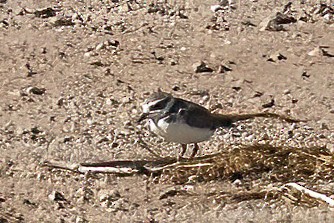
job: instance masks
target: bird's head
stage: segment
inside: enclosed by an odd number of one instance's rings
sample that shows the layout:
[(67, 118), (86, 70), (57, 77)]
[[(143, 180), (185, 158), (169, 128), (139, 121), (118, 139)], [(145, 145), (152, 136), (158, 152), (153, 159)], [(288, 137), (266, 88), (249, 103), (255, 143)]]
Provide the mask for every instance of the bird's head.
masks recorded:
[(148, 99), (146, 99), (142, 106), (143, 112), (139, 119), (138, 118), (138, 123), (146, 119), (148, 119), (152, 118), (158, 114), (159, 113), (165, 113), (169, 108), (171, 100), (172, 102), (173, 97), (171, 94), (164, 92), (163, 93), (160, 89), (156, 92), (152, 93)]

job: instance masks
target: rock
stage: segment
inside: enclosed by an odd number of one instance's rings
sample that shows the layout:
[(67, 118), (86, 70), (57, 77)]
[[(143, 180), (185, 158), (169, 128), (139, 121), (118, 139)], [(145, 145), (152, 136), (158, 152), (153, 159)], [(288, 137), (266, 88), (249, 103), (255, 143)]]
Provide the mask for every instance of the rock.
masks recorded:
[(326, 145), (326, 149), (330, 151), (332, 153), (334, 153), (334, 144), (330, 143), (327, 143)]
[(130, 205), (128, 200), (124, 199), (125, 198), (121, 198), (111, 203), (111, 206), (108, 206), (113, 209), (115, 210), (113, 211), (128, 211)]
[(272, 99), (268, 102), (264, 104), (262, 104), (262, 107), (265, 108), (269, 108), (274, 106), (275, 105), (275, 101), (274, 98), (270, 98)]
[(220, 5), (213, 5), (211, 6), (210, 7), (211, 11), (213, 12), (217, 12), (217, 11), (222, 9), (224, 8)]
[(209, 95), (205, 95), (205, 97), (204, 95), (200, 101), (200, 104), (204, 104), (208, 102), (210, 100), (210, 96)]
[(220, 0), (220, 1), (219, 5), (223, 7), (229, 6), (230, 2), (230, 0)]
[(285, 60), (288, 58), (282, 54), (278, 52), (271, 54), (267, 60), (267, 61), (272, 62), (276, 62), (281, 60)]
[(105, 190), (100, 192), (99, 198), (102, 207), (108, 208), (109, 211), (114, 211), (112, 212), (119, 211), (126, 211), (129, 209), (130, 205), (129, 201), (126, 199), (122, 198), (118, 190), (106, 191)]
[(64, 142), (65, 144), (74, 140), (74, 137), (72, 136), (65, 136), (63, 140), (63, 144)]
[(239, 179), (237, 179), (233, 181), (232, 184), (238, 187), (242, 186), (242, 181)]
[(311, 12), (312, 13), (322, 16), (324, 19), (329, 20), (327, 19), (331, 20), (333, 18), (334, 10), (333, 8), (324, 3), (322, 3), (317, 5), (316, 5)]
[(163, 56), (157, 56), (156, 52), (154, 51), (152, 52), (151, 53), (157, 61), (157, 62), (161, 64), (165, 59)]
[(52, 193), (48, 195), (49, 200), (54, 201), (66, 201), (66, 200), (63, 194), (57, 191), (52, 191)]
[(334, 57), (334, 53), (330, 53), (326, 50), (323, 48), (321, 48), (322, 54), (324, 56), (330, 57)]
[(62, 97), (58, 98), (58, 99), (56, 104), (59, 108), (63, 106), (65, 102), (65, 99)]
[(161, 199), (165, 199), (169, 197), (172, 197), (176, 195), (180, 192), (180, 189), (177, 187), (171, 187), (173, 188), (169, 188), (164, 191), (161, 193), (160, 193), (159, 197), (160, 201)]
[(309, 78), (311, 75), (306, 72), (308, 71), (303, 71), (302, 76), (301, 74), (302, 78)]
[(283, 27), (283, 24), (288, 24), (297, 22), (297, 21), (294, 17), (275, 11), (277, 12), (275, 12), (263, 20), (259, 25), (259, 30), (262, 31), (268, 30), (269, 31), (283, 31), (287, 30)]
[(294, 104), (298, 102), (298, 99), (293, 98), (292, 100), (291, 98), (291, 102)]
[(219, 67), (217, 72), (220, 73), (225, 73), (233, 70), (232, 69), (232, 68), (229, 67), (223, 64), (222, 63)]
[(288, 2), (288, 3), (284, 5), (284, 7), (282, 11), (284, 14), (289, 13), (287, 12), (291, 11), (292, 2)]
[(269, 140), (270, 138), (266, 132), (262, 133), (260, 136), (260, 140)]
[(36, 127), (32, 127), (34, 128), (31, 128), (31, 133), (34, 134), (38, 134), (44, 132), (38, 129), (40, 128)]
[(49, 23), (56, 27), (61, 26), (72, 26), (76, 24), (72, 21), (72, 19), (71, 18), (59, 17), (53, 17), (49, 19)]
[(193, 64), (194, 72), (197, 73), (206, 73), (204, 72), (212, 73), (213, 71), (213, 69), (207, 66), (207, 64), (203, 61), (201, 61), (201, 62)]
[(181, 47), (180, 50), (182, 51), (186, 51), (188, 49), (185, 47)]
[(40, 51), (42, 54), (46, 54), (47, 52), (47, 48), (46, 47), (42, 47), (40, 50)]
[(121, 103), (126, 104), (126, 103), (130, 103), (132, 100), (130, 97), (126, 96), (121, 99)]
[(312, 15), (308, 13), (305, 11), (302, 13), (303, 14), (299, 16), (299, 19), (298, 23), (301, 21), (306, 23), (307, 22), (313, 22), (311, 23), (315, 22)]
[(84, 218), (80, 216), (76, 216), (75, 221), (75, 223), (86, 223), (89, 221)]
[(41, 18), (47, 18), (56, 16), (56, 12), (58, 11), (49, 7), (45, 8), (43, 8), (35, 10), (34, 13), (35, 16)]
[(173, 91), (179, 91), (180, 89), (181, 88), (177, 85), (174, 85), (172, 88)]
[(98, 60), (94, 60), (88, 64), (99, 67), (103, 67), (106, 66), (102, 61)]
[(333, 17), (334, 19), (333, 14), (329, 13), (328, 13), (323, 16), (323, 17), (326, 23), (332, 23), (333, 21)]
[(99, 198), (100, 202), (109, 201), (115, 201), (121, 198), (120, 192), (117, 190), (113, 190), (109, 191), (101, 191), (99, 194)]
[(170, 59), (170, 65), (173, 66), (177, 65), (178, 63), (176, 60), (172, 59)]
[(105, 70), (103, 71), (105, 76), (114, 76), (114, 75), (110, 68), (106, 67), (108, 68), (103, 69)]
[(294, 40), (295, 39), (302, 37), (302, 34), (298, 32), (293, 33), (291, 36)]
[(259, 97), (261, 97), (264, 93), (259, 91), (255, 91), (254, 95), (253, 96), (254, 98)]
[(105, 46), (106, 45), (102, 42), (103, 43), (99, 43), (96, 47), (95, 50), (99, 51), (100, 50), (104, 48)]
[(87, 58), (89, 57), (96, 56), (98, 55), (98, 53), (93, 51), (89, 51), (89, 52), (84, 53), (84, 57), (88, 57)]
[(255, 137), (254, 135), (248, 135), (250, 136), (246, 136), (244, 139), (248, 141), (252, 141), (256, 138)]
[(44, 88), (32, 87), (28, 87), (27, 90), (27, 92), (31, 94), (42, 95), (45, 93), (46, 89)]
[(321, 56), (334, 57), (334, 54), (333, 53), (329, 53), (326, 49), (325, 51), (325, 48), (330, 48), (325, 46), (320, 47), (322, 46), (318, 46), (308, 53), (309, 56)]
[(24, 199), (23, 202), (23, 204), (34, 207), (38, 206), (37, 205), (36, 203), (31, 201), (28, 199)]
[(188, 177), (187, 185), (191, 185), (196, 183), (199, 179), (199, 176), (195, 175), (192, 175)]
[(243, 83), (243, 80), (240, 80), (233, 82), (232, 89), (236, 91), (242, 90), (240, 89), (243, 87), (241, 87)]
[(10, 25), (7, 19), (3, 19), (1, 20), (0, 18), (0, 28), (5, 28), (6, 30), (9, 26)]
[(293, 138), (294, 134), (293, 130), (289, 130), (287, 131), (288, 137), (289, 138)]
[(321, 56), (322, 54), (320, 47), (317, 47), (315, 48), (307, 54), (310, 56)]
[(252, 22), (248, 20), (244, 21), (242, 21), (241, 24), (247, 26), (252, 27), (256, 27), (256, 25)]
[(216, 12), (220, 10), (226, 10), (232, 8), (234, 9), (235, 7), (235, 0), (220, 0), (219, 5), (212, 5), (210, 8), (212, 12)]
[(120, 42), (116, 40), (108, 40), (107, 42), (109, 46), (111, 46), (117, 48), (120, 44)]
[(35, 72), (29, 63), (26, 63), (25, 66), (27, 68), (28, 72), (27, 77), (31, 77), (35, 75), (36, 74), (38, 73), (36, 72)]

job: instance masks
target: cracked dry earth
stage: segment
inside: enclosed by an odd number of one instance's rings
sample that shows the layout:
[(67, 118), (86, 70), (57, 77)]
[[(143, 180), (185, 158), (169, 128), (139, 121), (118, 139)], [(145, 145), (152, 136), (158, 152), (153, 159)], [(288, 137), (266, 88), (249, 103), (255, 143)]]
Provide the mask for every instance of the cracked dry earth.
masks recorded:
[[(175, 156), (175, 150), (179, 145), (168, 143), (149, 133), (146, 126), (135, 123), (141, 111), (140, 105), (150, 93), (159, 87), (179, 97), (191, 100), (219, 113), (249, 113), (268, 111), (308, 120), (302, 123), (291, 124), (276, 120), (258, 119), (242, 122), (229, 130), (219, 130), (210, 141), (202, 143), (199, 156), (228, 151), (239, 145), (252, 145), (258, 143), (268, 143), (275, 146), (311, 147), (320, 146), (333, 154), (334, 132), (334, 34), (333, 7), (329, 1), (294, 1), (290, 6), (287, 1), (241, 1), (229, 4), (222, 1), (221, 6), (210, 7), (219, 4), (214, 0), (154, 1), (69, 0), (65, 1), (30, 0), (24, 1), (0, 0), (0, 7), (0, 207), (0, 222), (306, 222), (333, 222), (334, 211), (325, 204), (308, 206), (295, 204), (287, 199), (277, 202), (257, 197), (239, 199), (217, 199), (218, 195), (233, 193), (238, 190), (251, 190), (263, 181), (262, 176), (224, 177), (208, 181), (200, 180), (179, 185), (167, 179), (143, 175), (123, 176), (100, 174), (83, 175), (61, 170), (49, 169), (41, 165), (45, 160), (72, 163), (107, 161), (119, 159), (139, 160), (155, 158), (137, 143), (139, 136), (162, 156)], [(293, 180), (330, 197), (334, 194), (333, 174), (307, 185), (308, 178)], [(283, 24), (275, 24), (275, 10), (281, 12)], [(270, 175), (271, 169), (264, 174)]]

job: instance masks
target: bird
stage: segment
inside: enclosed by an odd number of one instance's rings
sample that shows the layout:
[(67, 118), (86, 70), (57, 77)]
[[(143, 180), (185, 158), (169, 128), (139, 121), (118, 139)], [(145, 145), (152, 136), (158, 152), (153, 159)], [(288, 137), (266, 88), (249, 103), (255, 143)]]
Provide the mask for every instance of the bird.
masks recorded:
[(148, 124), (150, 131), (161, 137), (168, 142), (172, 142), (181, 144), (181, 153), (178, 153), (178, 160), (180, 155), (182, 158), (186, 152), (188, 144), (194, 144), (193, 150), (189, 158), (194, 158), (199, 150), (198, 143), (209, 140), (214, 133), (219, 128), (230, 128), (234, 122), (260, 117), (269, 118), (276, 118), (284, 120), (288, 122), (297, 122), (301, 121), (292, 118), (277, 114), (268, 112), (247, 114), (222, 114), (212, 113), (204, 107), (195, 103), (181, 98), (175, 97), (172, 94), (159, 90), (154, 92), (146, 99), (142, 105), (142, 109), (143, 111), (137, 122), (140, 123), (145, 120), (148, 120)]

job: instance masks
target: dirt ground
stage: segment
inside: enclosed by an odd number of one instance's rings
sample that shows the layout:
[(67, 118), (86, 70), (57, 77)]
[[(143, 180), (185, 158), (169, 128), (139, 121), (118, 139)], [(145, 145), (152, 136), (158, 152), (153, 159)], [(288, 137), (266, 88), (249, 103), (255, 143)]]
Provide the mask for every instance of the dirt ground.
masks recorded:
[[(278, 120), (259, 119), (243, 122), (229, 130), (219, 130), (211, 140), (200, 144), (200, 156), (216, 153), (232, 153), (238, 145), (252, 145), (263, 142), (275, 146), (287, 146), (299, 148), (322, 148), (333, 161), (334, 143), (334, 32), (333, 5), (328, 1), (321, 5), (319, 1), (294, 1), (290, 8), (287, 1), (241, 1), (217, 7), (215, 12), (209, 8), (219, 3), (213, 0), (154, 1), (70, 0), (66, 1), (30, 0), (22, 1), (0, 0), (0, 218), (0, 222), (307, 222), (334, 222), (334, 212), (327, 204), (315, 201), (307, 204), (283, 195), (270, 200), (267, 196), (251, 196), (235, 197), (236, 191), (251, 191), (259, 186), (268, 192), (270, 186), (277, 188), (289, 182), (295, 182), (329, 197), (334, 195), (333, 171), (323, 177), (321, 167), (311, 173), (304, 171), (302, 178), (292, 177), (281, 181), (273, 176), (274, 168), (264, 168), (260, 174), (234, 172), (230, 175), (197, 180), (196, 174), (186, 182), (176, 181), (175, 169), (157, 176), (136, 175), (126, 176), (99, 174), (80, 174), (49, 168), (42, 165), (44, 161), (70, 163), (97, 162), (97, 161), (154, 159), (153, 155), (137, 143), (140, 136), (152, 149), (162, 156), (175, 156), (175, 150), (179, 145), (165, 142), (148, 131), (146, 126), (135, 123), (141, 112), (141, 104), (150, 93), (160, 88), (177, 96), (199, 103), (215, 112), (226, 113), (249, 113), (268, 111), (287, 115), (308, 121), (295, 124), (286, 123)], [(276, 9), (286, 16), (282, 25), (269, 22)], [(279, 170), (289, 174), (299, 167), (290, 164)]]

